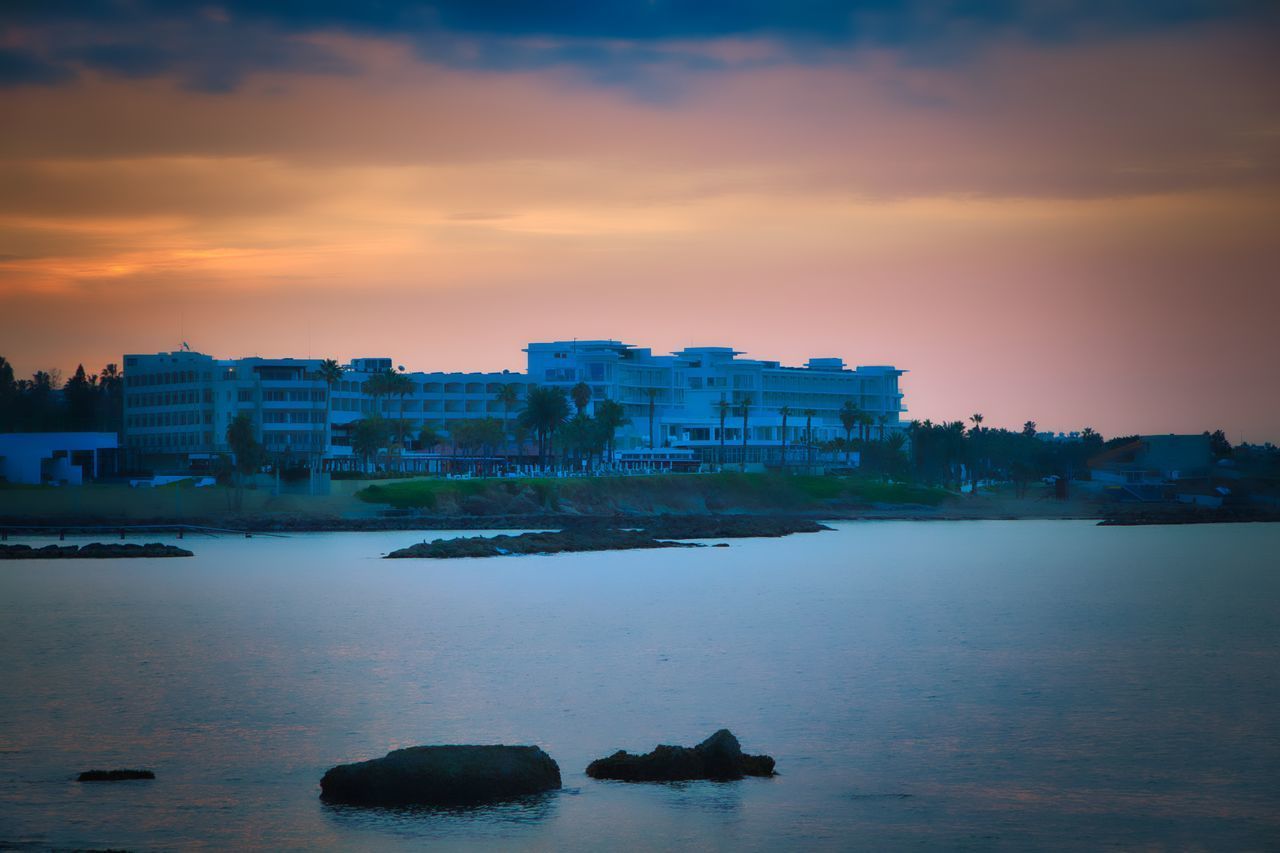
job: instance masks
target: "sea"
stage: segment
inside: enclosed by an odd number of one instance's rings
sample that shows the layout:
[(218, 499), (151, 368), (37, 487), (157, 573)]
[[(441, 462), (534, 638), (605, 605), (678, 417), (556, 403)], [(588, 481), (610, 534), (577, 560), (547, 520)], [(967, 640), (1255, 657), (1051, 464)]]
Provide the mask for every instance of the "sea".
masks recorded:
[[(388, 551), (450, 532), (308, 533), (277, 537), (185, 537), (195, 557), (176, 559), (17, 561), (0, 562), (0, 848), (24, 850), (189, 849), (349, 850), (446, 849), (619, 850), (1280, 850), (1280, 524), (1102, 527), (1089, 521), (834, 521), (829, 532), (729, 541), (729, 547), (446, 560), (383, 560)], [(318, 795), (325, 769), (415, 744), (537, 744), (559, 762), (564, 789), (529, 799), (474, 808), (379, 809), (328, 805)], [(732, 782), (633, 784), (589, 779), (586, 764), (620, 749), (643, 753), (658, 744), (695, 744), (722, 727), (732, 730), (747, 752), (773, 755), (779, 775)], [(80, 770), (151, 768), (154, 782), (76, 783)]]

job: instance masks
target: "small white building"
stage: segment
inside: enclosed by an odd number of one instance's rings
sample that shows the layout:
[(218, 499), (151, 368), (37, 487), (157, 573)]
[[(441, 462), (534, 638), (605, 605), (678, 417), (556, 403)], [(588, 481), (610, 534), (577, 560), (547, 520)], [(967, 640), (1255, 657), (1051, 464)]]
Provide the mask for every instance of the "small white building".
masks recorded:
[(47, 483), (80, 485), (87, 479), (95, 479), (101, 474), (114, 469), (118, 442), (115, 432), (71, 432), (41, 433), (0, 433), (0, 475), (9, 483), (36, 485)]

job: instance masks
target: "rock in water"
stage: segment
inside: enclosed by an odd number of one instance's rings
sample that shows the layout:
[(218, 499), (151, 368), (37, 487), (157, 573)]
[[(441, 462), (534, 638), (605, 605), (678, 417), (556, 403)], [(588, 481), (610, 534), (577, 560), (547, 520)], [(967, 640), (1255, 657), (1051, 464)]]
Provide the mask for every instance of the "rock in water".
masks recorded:
[(659, 744), (652, 752), (641, 755), (632, 755), (624, 751), (593, 761), (585, 770), (592, 778), (630, 781), (675, 781), (701, 779), (724, 781), (740, 779), (746, 776), (774, 776), (774, 758), (764, 755), (753, 756), (743, 754), (737, 739), (728, 729), (721, 729), (700, 744), (692, 748)]
[(112, 770), (93, 770), (85, 771), (79, 774), (76, 781), (85, 782), (140, 780), (148, 780), (156, 778), (154, 772), (149, 770), (131, 769), (116, 769)]
[(513, 798), (561, 788), (561, 778), (558, 764), (537, 746), (474, 745), (413, 746), (390, 752), (383, 758), (332, 767), (321, 779), (321, 797), (327, 801), (365, 805), (423, 805), (473, 803)]

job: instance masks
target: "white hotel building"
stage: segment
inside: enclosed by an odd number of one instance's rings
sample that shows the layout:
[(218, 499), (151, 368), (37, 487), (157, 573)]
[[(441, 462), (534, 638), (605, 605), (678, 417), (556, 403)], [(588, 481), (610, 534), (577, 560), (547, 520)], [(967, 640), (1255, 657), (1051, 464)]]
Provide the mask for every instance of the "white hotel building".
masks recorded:
[[(696, 450), (721, 446), (719, 401), (730, 402), (723, 438), (727, 447), (742, 448), (742, 402), (747, 399), (747, 460), (777, 461), (777, 450), (783, 445), (781, 407), (788, 407), (786, 445), (798, 445), (805, 440), (806, 412), (811, 410), (814, 442), (844, 436), (838, 412), (849, 399), (871, 418), (870, 434), (878, 436), (901, 427), (900, 415), (905, 409), (898, 379), (904, 371), (888, 366), (846, 368), (839, 358), (814, 358), (802, 367), (785, 367), (774, 361), (746, 359), (729, 347), (693, 347), (665, 356), (613, 340), (529, 343), (526, 372), (466, 373), (410, 372), (411, 394), (380, 401), (384, 417), (406, 419), (411, 437), (428, 425), (447, 438), (450, 424), (465, 419), (505, 416), (499, 393), (505, 384), (516, 384), (520, 399), (511, 412), (513, 422), (530, 384), (569, 388), (581, 381), (592, 389), (592, 405), (608, 398), (622, 403), (631, 422), (619, 430), (615, 446), (621, 451), (649, 446), (651, 397), (655, 445)], [(350, 459), (348, 426), (372, 412), (376, 401), (361, 389), (366, 380), (394, 366), (390, 358), (354, 358), (330, 394), (331, 430), (325, 429), (326, 385), (317, 377), (320, 359), (243, 358), (225, 361), (191, 351), (125, 355), (124, 447), (132, 464), (179, 466), (226, 450), (226, 426), (241, 412), (249, 414), (268, 453), (311, 457), (318, 453), (331, 463)]]

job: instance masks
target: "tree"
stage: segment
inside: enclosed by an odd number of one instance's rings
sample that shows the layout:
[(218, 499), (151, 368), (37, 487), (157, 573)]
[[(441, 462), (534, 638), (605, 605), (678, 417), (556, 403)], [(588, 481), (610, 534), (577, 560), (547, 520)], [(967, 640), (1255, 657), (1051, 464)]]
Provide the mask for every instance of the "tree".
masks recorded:
[(364, 469), (367, 471), (371, 459), (376, 463), (378, 453), (386, 444), (390, 436), (390, 429), (385, 420), (376, 412), (372, 412), (369, 416), (356, 421), (351, 431), (351, 443), (353, 454), (362, 461)]
[(578, 461), (585, 459), (589, 462), (598, 439), (598, 433), (594, 420), (584, 412), (580, 410), (564, 424), (561, 430), (561, 434), (566, 454), (571, 454)]
[(569, 416), (569, 402), (562, 388), (554, 387), (531, 386), (526, 397), (526, 407), (520, 416), (520, 422), (537, 436), (540, 467), (545, 470), (547, 449), (551, 438)]
[(603, 445), (607, 447), (611, 462), (614, 449), (614, 442), (617, 429), (629, 422), (622, 405), (614, 400), (606, 399), (596, 404), (595, 408), (597, 428), (602, 438)]
[(10, 431), (17, 428), (17, 408), (18, 388), (13, 367), (4, 357), (0, 355), (0, 431)]
[(345, 369), (334, 359), (330, 358), (322, 361), (317, 371), (318, 378), (325, 383), (325, 418), (323, 442), (326, 450), (332, 445), (331, 404), (333, 389), (341, 379)]
[(725, 438), (726, 431), (725, 426), (726, 420), (732, 405), (727, 400), (722, 397), (716, 405), (719, 419), (719, 457), (717, 461), (719, 465), (723, 465), (724, 458)]
[(116, 363), (109, 363), (99, 372), (98, 385), (98, 421), (101, 427), (108, 431), (120, 433), (123, 426), (124, 378)]
[[(505, 434), (501, 422), (495, 418), (460, 419), (451, 425), (450, 432), (455, 445), (468, 455), (484, 457), (488, 456), (505, 441)], [(476, 466), (483, 474), (483, 461)]]
[(888, 414), (882, 413), (877, 418), (879, 433), (879, 441), (885, 441), (887, 425), (890, 419)]
[(839, 412), (839, 418), (846, 435), (845, 453), (847, 466), (849, 463), (849, 449), (852, 444), (852, 431), (861, 424), (862, 413), (851, 398), (844, 402)]
[(656, 399), (660, 392), (658, 388), (649, 387), (644, 390), (648, 399), (649, 442), (650, 449), (655, 448), (655, 441), (654, 430), (656, 407)]
[(437, 430), (431, 425), (424, 424), (420, 429), (417, 437), (418, 449), (429, 451), (441, 443), (441, 438)]
[(806, 409), (803, 413), (806, 418), (806, 434), (807, 456), (807, 464), (812, 467), (813, 461), (812, 419), (815, 415), (816, 411), (812, 409)]
[(743, 453), (742, 461), (745, 467), (746, 459), (746, 450), (748, 443), (748, 438), (749, 432), (748, 428), (749, 410), (754, 403), (753, 397), (748, 393), (744, 393), (740, 400), (740, 404), (742, 409), (743, 429), (742, 441)]
[(388, 370), (384, 379), (386, 395), (399, 397), (399, 415), (395, 425), (395, 431), (397, 442), (402, 449), (406, 441), (407, 424), (404, 418), (404, 410), (405, 398), (414, 391), (415, 387), (414, 383), (406, 374)]
[(1034, 438), (1037, 436), (1037, 425), (1035, 421), (1029, 420), (1024, 423), (1021, 434), (1027, 437)]
[(570, 389), (570, 396), (574, 404), (577, 413), (582, 413), (591, 401), (592, 393), (590, 386), (585, 381), (580, 381)]
[(253, 421), (247, 413), (241, 413), (236, 415), (227, 427), (226, 442), (234, 455), (234, 471), (236, 475), (236, 510), (242, 507), (243, 500), (244, 478), (260, 470), (266, 459), (266, 451), (262, 444), (257, 440)]
[(787, 424), (788, 418), (791, 412), (789, 406), (783, 405), (778, 410), (781, 417), (781, 463), (785, 468), (786, 462), (787, 440)]
[(511, 382), (502, 384), (497, 393), (497, 398), (503, 407), (503, 427), (504, 437), (510, 434), (509, 423), (510, 413), (519, 400), (520, 384)]
[(974, 424), (970, 431), (968, 447), (969, 451), (966, 457), (970, 469), (971, 493), (976, 498), (978, 494), (980, 468), (986, 468), (984, 452), (986, 444), (982, 424), (985, 417), (980, 413), (975, 413), (969, 419)]
[(1223, 430), (1217, 430), (1211, 433), (1205, 430), (1204, 434), (1210, 438), (1211, 451), (1215, 460), (1231, 457), (1233, 453), (1233, 449)]
[(71, 430), (82, 431), (90, 429), (94, 421), (97, 398), (97, 376), (87, 374), (81, 363), (63, 389), (68, 411), (68, 422)]

